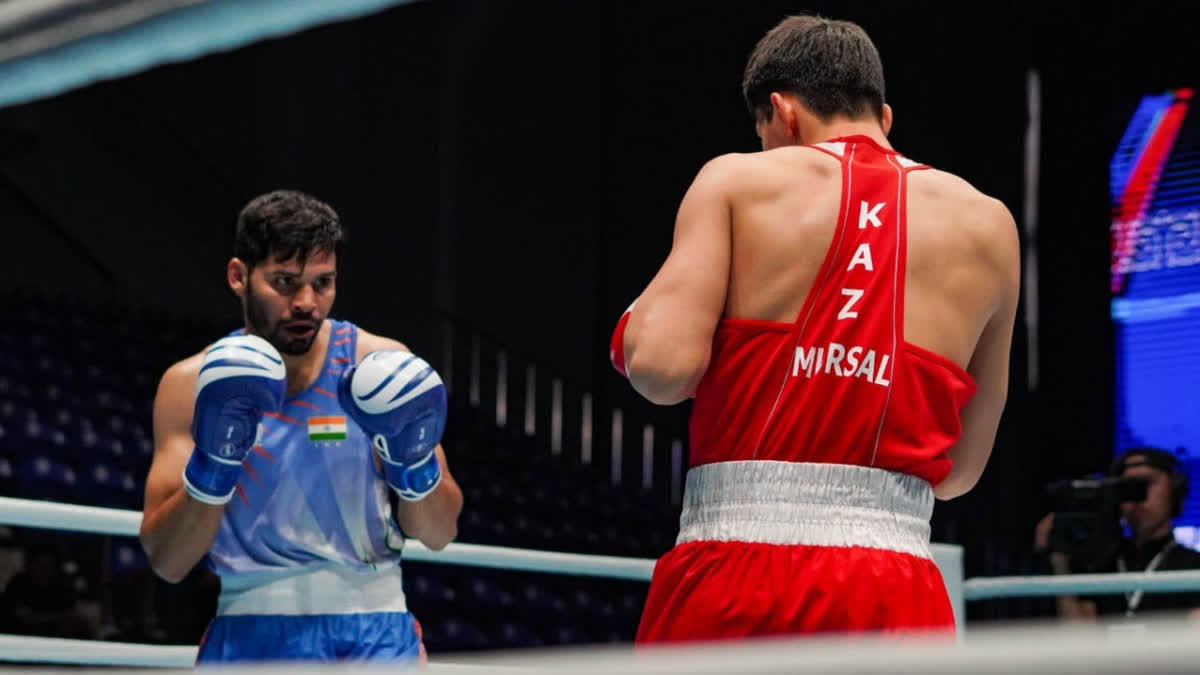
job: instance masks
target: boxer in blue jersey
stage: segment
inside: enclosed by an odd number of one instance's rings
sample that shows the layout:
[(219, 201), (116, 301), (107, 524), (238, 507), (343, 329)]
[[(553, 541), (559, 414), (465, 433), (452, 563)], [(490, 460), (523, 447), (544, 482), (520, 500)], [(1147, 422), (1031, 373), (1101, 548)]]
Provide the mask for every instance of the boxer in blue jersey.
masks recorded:
[(177, 583), (203, 559), (222, 579), (218, 611), (201, 644), (198, 662), (313, 660), (411, 663), (425, 659), (418, 625), (406, 607), (399, 564), (406, 535), (437, 551), (454, 539), (463, 500), (439, 443), (445, 423), (446, 399), (443, 384), (434, 369), (399, 343), (329, 317), (336, 290), (336, 269), (344, 235), (337, 215), (328, 205), (300, 192), (276, 191), (251, 200), (238, 217), (234, 255), (226, 268), (227, 283), (243, 304), (245, 326), (165, 371), (153, 406), (155, 454), (147, 481), (141, 540), (156, 573)]

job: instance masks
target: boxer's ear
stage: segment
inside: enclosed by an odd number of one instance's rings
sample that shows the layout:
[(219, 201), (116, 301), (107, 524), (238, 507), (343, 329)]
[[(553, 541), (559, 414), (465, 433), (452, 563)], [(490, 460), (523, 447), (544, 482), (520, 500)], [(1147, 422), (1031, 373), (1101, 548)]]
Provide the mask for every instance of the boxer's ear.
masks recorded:
[(249, 284), (250, 270), (240, 259), (234, 257), (227, 263), (227, 282), (232, 291), (240, 297), (243, 297)]

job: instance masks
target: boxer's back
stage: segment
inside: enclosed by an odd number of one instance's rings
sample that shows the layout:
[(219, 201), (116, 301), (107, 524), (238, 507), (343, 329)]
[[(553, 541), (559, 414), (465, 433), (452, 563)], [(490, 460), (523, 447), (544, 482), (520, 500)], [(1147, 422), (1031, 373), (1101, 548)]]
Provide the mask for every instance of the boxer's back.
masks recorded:
[[(760, 171), (753, 177), (762, 189), (742, 192), (743, 202), (734, 204), (730, 287), (726, 305), (726, 317), (791, 323), (797, 318), (831, 245), (844, 195), (840, 160), (809, 146), (794, 146), (748, 156), (747, 167)], [(956, 176), (934, 169), (912, 171), (908, 176), (904, 333), (907, 341), (939, 354), (966, 368), (982, 328), (990, 317), (1003, 283), (987, 249), (996, 233), (989, 216), (1003, 207)]]
[[(946, 453), (960, 435), (959, 412), (976, 387), (966, 371), (983, 333), (1005, 292), (1008, 271), (1000, 257), (1004, 207), (954, 176), (923, 166), (857, 136), (852, 142), (782, 148), (735, 158), (740, 163), (731, 204), (732, 230), (729, 289), (708, 372), (698, 391), (692, 426), (694, 464), (751, 459), (861, 464), (911, 473), (938, 484), (951, 468)], [(902, 214), (889, 213), (899, 203)]]

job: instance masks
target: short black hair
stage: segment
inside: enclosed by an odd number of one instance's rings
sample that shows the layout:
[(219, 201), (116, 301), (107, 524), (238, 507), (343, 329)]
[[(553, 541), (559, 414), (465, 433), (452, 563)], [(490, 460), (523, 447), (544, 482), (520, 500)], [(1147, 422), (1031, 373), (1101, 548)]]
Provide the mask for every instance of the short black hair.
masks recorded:
[(345, 234), (338, 215), (329, 205), (303, 192), (292, 190), (277, 190), (253, 198), (240, 212), (237, 221), (233, 254), (251, 269), (271, 257), (279, 263), (296, 257), (302, 267), (313, 253), (333, 253), (339, 257), (345, 240)]
[[(1168, 474), (1171, 488), (1171, 517), (1178, 517), (1182, 512), (1182, 507), (1189, 491), (1189, 478), (1179, 453), (1173, 453), (1162, 448), (1144, 446), (1127, 449), (1110, 466), (1109, 475), (1115, 477), (1120, 477), (1128, 467), (1139, 465), (1150, 466)], [(1138, 461), (1131, 462), (1136, 457)]]
[(870, 114), (881, 120), (885, 89), (882, 64), (878, 51), (865, 31), (857, 24), (807, 15), (799, 15), (786, 18), (766, 34), (756, 45), (747, 62), (743, 78), (742, 89), (746, 105), (754, 119), (770, 119), (772, 112), (770, 97), (771, 92), (786, 92), (797, 96), (805, 106), (825, 122), (840, 114), (856, 120)]
[[(1128, 466), (1139, 465), (1147, 465), (1169, 473), (1181, 473), (1183, 469), (1181, 459), (1175, 454), (1159, 447), (1142, 446), (1127, 449), (1118, 456), (1110, 468), (1110, 476), (1120, 476)], [(1131, 462), (1136, 457), (1139, 461)]]

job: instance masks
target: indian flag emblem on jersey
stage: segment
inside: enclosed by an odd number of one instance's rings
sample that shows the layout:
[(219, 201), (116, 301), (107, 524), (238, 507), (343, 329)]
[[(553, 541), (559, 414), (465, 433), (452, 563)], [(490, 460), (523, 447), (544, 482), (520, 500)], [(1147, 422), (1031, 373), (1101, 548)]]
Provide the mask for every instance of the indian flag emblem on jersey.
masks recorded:
[(346, 440), (347, 434), (346, 418), (342, 416), (323, 416), (319, 417), (309, 417), (308, 422), (308, 434), (311, 442), (321, 442)]

